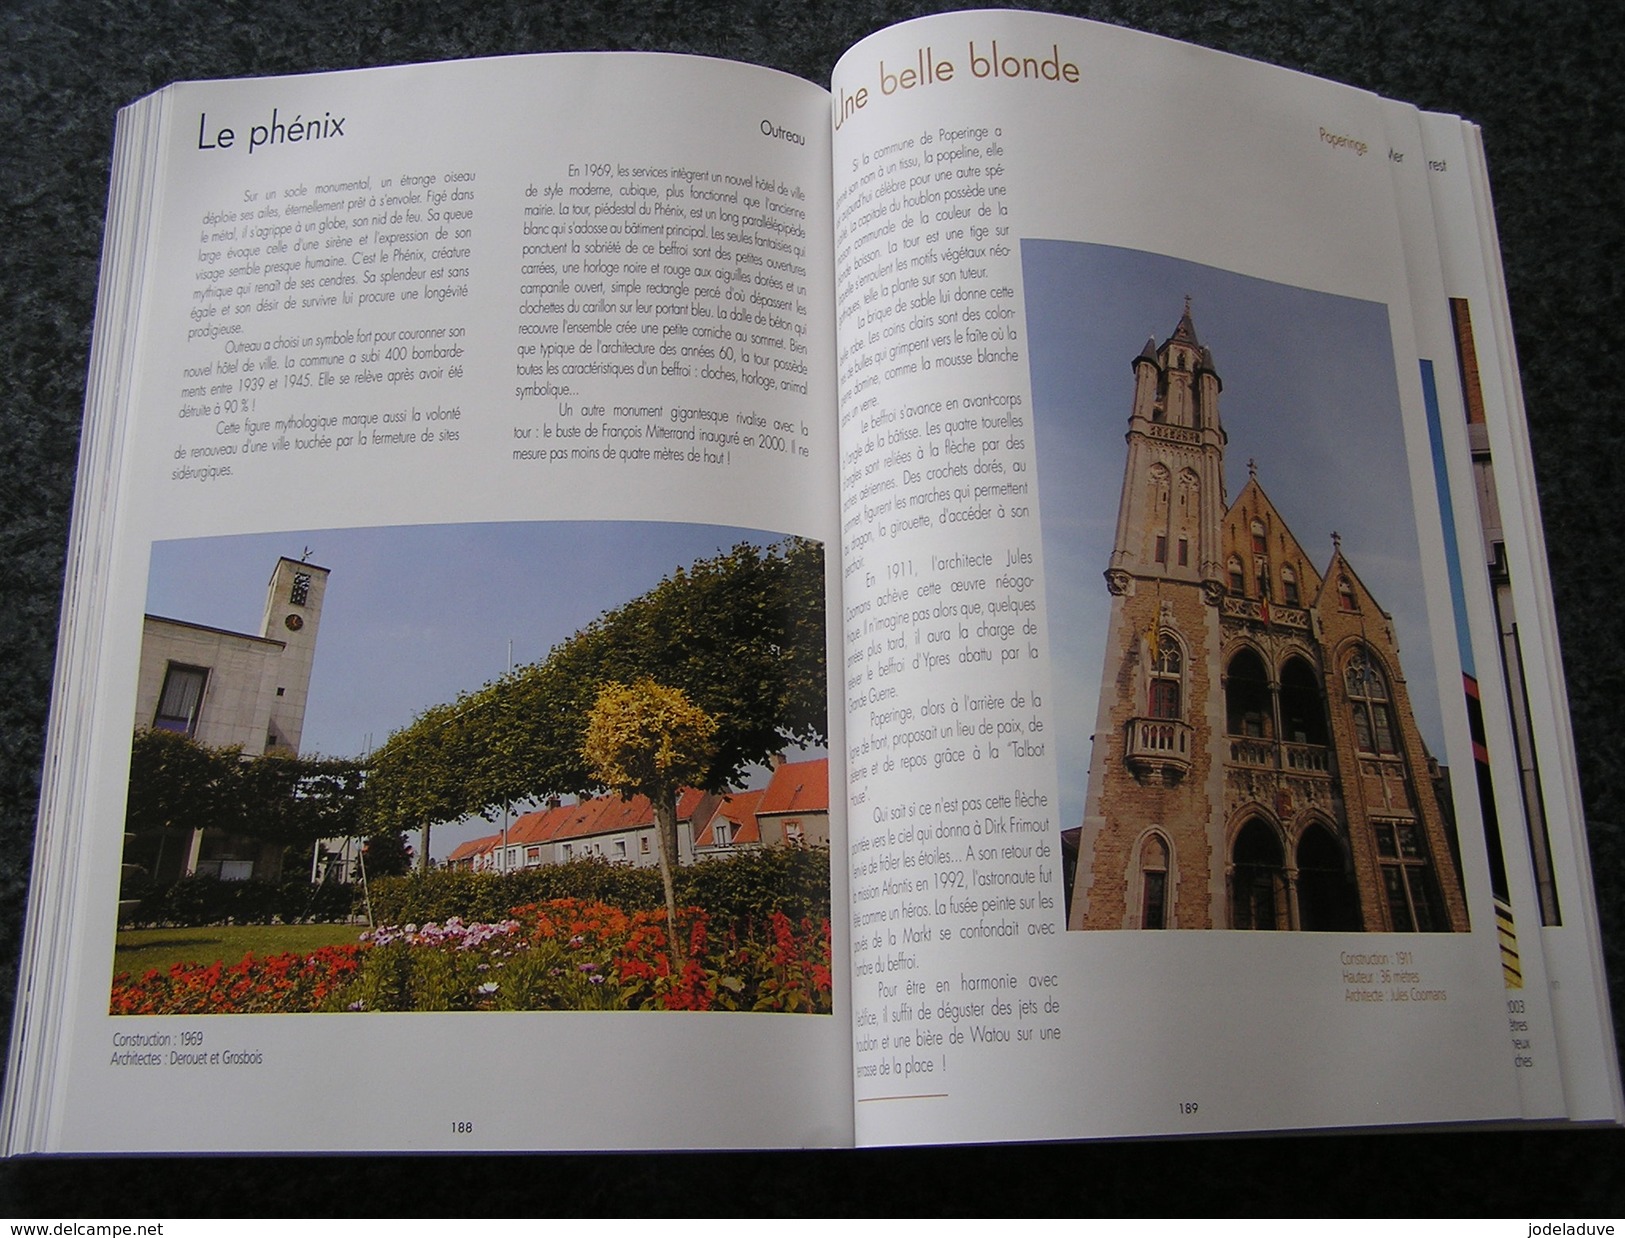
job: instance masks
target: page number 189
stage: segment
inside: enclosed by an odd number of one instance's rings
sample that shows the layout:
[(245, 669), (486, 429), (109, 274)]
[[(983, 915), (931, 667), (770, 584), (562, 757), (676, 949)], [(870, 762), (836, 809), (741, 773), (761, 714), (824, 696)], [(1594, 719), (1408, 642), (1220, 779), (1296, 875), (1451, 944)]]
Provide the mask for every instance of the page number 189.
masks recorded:
[(1199, 1108), (1199, 1103), (1193, 1100), (1186, 1100), (1178, 1103), (1178, 1112), (1183, 1116), (1190, 1116), (1196, 1114)]

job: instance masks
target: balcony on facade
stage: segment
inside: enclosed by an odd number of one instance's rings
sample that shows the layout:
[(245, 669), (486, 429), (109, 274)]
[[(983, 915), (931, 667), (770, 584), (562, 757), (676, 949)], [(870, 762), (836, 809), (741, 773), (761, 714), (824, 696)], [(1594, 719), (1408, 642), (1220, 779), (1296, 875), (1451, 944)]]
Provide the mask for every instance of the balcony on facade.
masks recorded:
[(1330, 750), (1327, 746), (1296, 742), (1279, 742), (1265, 738), (1229, 736), (1230, 762), (1232, 766), (1262, 770), (1279, 770), (1302, 775), (1329, 777), (1331, 772)]
[(1136, 778), (1154, 785), (1177, 783), (1189, 773), (1192, 763), (1192, 728), (1181, 721), (1157, 718), (1133, 718), (1128, 721), (1126, 733), (1125, 758)]

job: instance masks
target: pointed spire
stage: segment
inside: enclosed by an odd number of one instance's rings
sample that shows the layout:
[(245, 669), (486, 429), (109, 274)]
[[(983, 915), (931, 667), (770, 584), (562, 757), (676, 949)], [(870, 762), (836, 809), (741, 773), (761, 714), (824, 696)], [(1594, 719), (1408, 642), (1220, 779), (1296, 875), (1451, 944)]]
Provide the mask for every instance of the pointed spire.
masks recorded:
[(1181, 318), (1169, 341), (1178, 341), (1200, 348), (1191, 315), (1191, 297), (1187, 294), (1184, 299), (1184, 308)]

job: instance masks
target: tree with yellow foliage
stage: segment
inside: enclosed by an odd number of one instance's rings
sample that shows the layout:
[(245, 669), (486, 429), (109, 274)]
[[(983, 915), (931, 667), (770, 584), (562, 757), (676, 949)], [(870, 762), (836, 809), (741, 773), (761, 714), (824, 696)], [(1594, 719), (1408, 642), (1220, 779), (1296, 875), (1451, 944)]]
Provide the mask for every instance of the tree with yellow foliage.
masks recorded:
[(679, 688), (660, 685), (647, 677), (629, 684), (605, 683), (598, 691), (588, 719), (581, 755), (595, 778), (627, 800), (640, 794), (648, 798), (654, 809), (672, 955), (675, 963), (687, 952), (677, 933), (674, 875), (679, 859), (677, 800), (683, 786), (703, 782), (715, 753), (717, 723)]

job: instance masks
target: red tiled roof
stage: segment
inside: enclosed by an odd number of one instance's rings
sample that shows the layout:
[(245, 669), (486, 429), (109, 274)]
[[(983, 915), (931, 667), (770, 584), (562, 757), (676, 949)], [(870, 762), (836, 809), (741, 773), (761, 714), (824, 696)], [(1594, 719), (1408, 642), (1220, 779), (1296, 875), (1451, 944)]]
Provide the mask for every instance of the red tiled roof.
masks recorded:
[[(538, 844), (651, 827), (654, 823), (653, 807), (647, 797), (639, 795), (625, 801), (617, 796), (600, 796), (577, 804), (560, 806), (523, 814), (509, 827), (509, 844)], [(689, 821), (704, 798), (704, 792), (691, 788), (684, 788), (678, 798), (678, 821)]]
[[(611, 795), (521, 814), (508, 829), (508, 843), (515, 846), (544, 844), (653, 827), (655, 817), (649, 799), (640, 795), (627, 800)], [(828, 812), (828, 759), (789, 763), (776, 768), (767, 788), (735, 793), (725, 798), (718, 809), (734, 826), (734, 843), (760, 842), (757, 813)], [(708, 795), (699, 789), (685, 786), (678, 797), (677, 812), (679, 822), (689, 822), (703, 809)], [(709, 822), (695, 839), (698, 846), (714, 845)], [(467, 858), (479, 852), (463, 850), (473, 844), (464, 844), (449, 859)], [(500, 843), (500, 834), (482, 842), (492, 845)]]
[(450, 864), (461, 860), (470, 859), (489, 851), (501, 843), (501, 835), (497, 834), (470, 840), (460, 844), (447, 856), (446, 863)]
[(549, 810), (544, 810), (522, 814), (509, 826), (508, 835), (510, 844), (532, 844), (542, 841), (539, 835), (539, 828), (546, 818)]
[(765, 793), (765, 789), (750, 791), (736, 792), (723, 799), (712, 819), (700, 833), (694, 844), (698, 847), (716, 846), (714, 825), (717, 815), (726, 818), (734, 827), (731, 841), (733, 845), (761, 842), (760, 831), (756, 816), (757, 807)]
[(773, 814), (829, 812), (828, 757), (815, 760), (783, 764), (776, 769), (761, 801), (754, 811), (759, 815)]

